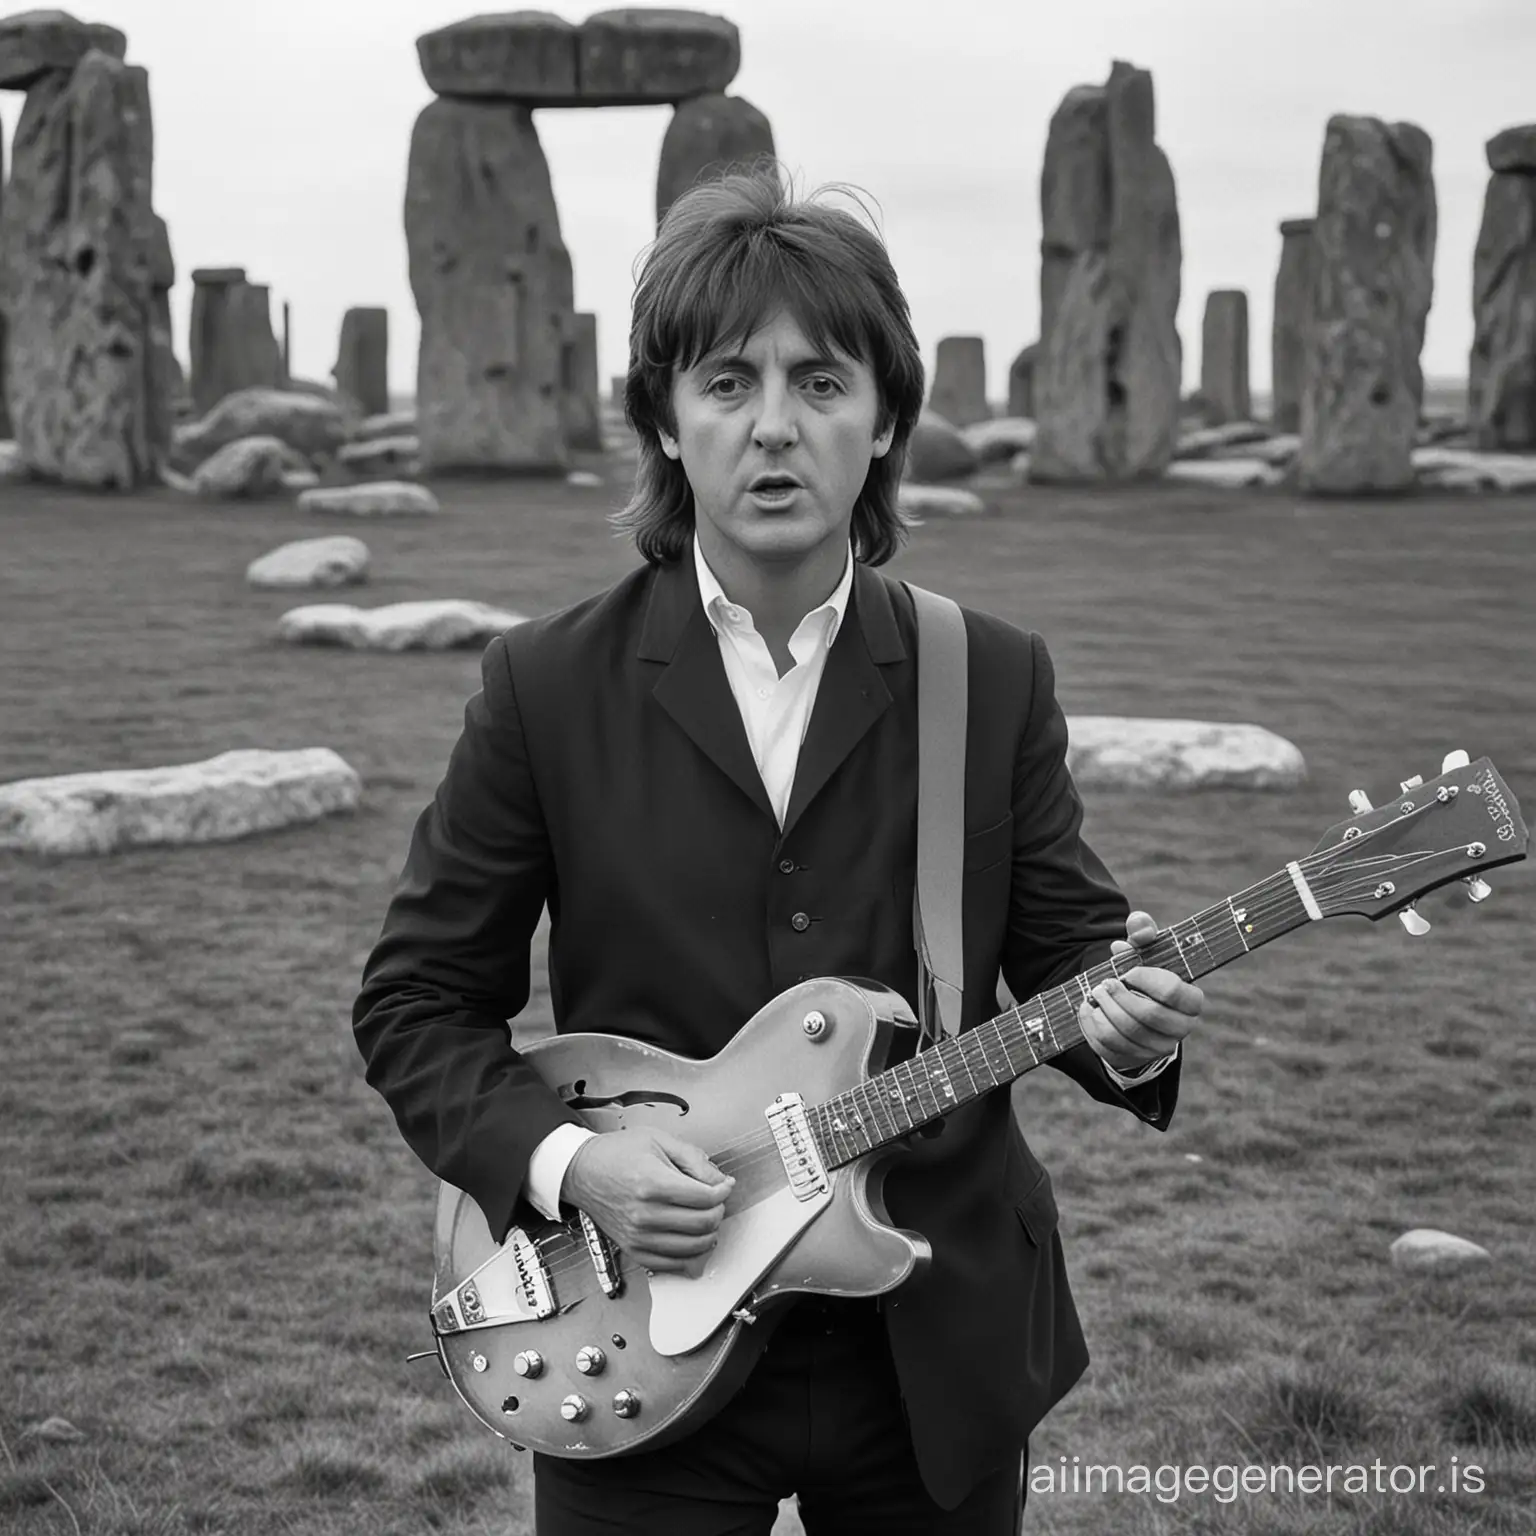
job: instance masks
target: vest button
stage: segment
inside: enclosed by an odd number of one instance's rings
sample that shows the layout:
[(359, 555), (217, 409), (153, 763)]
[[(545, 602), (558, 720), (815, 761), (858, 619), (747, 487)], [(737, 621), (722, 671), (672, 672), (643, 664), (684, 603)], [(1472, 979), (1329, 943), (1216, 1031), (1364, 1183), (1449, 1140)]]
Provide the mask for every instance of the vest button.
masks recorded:
[(798, 932), (805, 932), (810, 925), (811, 920), (804, 912), (797, 912), (790, 920), (792, 928)]
[(780, 872), (786, 875), (795, 871), (796, 867), (795, 863), (792, 859), (786, 858), (781, 860), (778, 866)]

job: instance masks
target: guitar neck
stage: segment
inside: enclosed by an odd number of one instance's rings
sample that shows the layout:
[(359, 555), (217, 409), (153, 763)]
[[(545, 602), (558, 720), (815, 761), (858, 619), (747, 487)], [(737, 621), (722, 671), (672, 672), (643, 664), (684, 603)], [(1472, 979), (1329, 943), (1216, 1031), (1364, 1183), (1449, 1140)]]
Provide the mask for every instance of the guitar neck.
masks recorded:
[(1099, 983), (1143, 965), (1167, 969), (1194, 981), (1319, 916), (1301, 877), (1289, 866), (1245, 891), (1166, 929), (1144, 951), (1119, 954), (969, 1030), (942, 1042), (807, 1110), (827, 1167), (843, 1166), (1010, 1082), (1084, 1041), (1077, 1019), (1079, 1007)]

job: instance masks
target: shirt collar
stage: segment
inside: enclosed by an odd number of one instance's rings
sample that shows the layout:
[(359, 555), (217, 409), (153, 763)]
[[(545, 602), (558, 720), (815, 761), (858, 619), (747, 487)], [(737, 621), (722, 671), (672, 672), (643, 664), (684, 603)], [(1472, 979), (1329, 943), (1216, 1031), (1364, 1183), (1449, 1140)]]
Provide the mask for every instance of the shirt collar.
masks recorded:
[[(750, 610), (731, 603), (706, 560), (696, 537), (692, 540), (695, 566), (701, 599), (708, 619), (717, 637), (725, 610), (733, 606), (750, 619)], [(825, 645), (830, 648), (835, 640), (846, 612), (853, 584), (854, 564), (852, 546), (850, 541), (842, 577), (833, 592), (825, 602), (805, 616), (826, 612), (829, 616)]]

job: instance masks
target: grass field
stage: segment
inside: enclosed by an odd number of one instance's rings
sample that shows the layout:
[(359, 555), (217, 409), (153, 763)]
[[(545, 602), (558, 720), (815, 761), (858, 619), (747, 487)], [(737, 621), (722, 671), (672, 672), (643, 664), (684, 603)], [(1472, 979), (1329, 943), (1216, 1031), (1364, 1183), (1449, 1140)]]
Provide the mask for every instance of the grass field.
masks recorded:
[[(475, 1425), (431, 1363), (403, 1363), (426, 1346), (432, 1185), (361, 1078), (348, 1011), (417, 813), (432, 793), (478, 677), (478, 652), (388, 657), (278, 646), (273, 622), (297, 597), (246, 589), (244, 565), (276, 543), (329, 530), (285, 505), (220, 507), (3, 489), (0, 502), (0, 778), (193, 760), (233, 747), (335, 747), (367, 786), (358, 814), (242, 843), (73, 861), (0, 856), (0, 1363), (0, 1531), (135, 1536), (526, 1531), (527, 1462)], [(1536, 1503), (1536, 1000), (1530, 982), (1536, 877), (1522, 865), (1493, 874), (1494, 899), (1474, 910), (1458, 885), (1422, 903), (1436, 930), (1424, 940), (1358, 919), (1316, 926), (1212, 977), (1173, 1129), (1161, 1137), (1044, 1072), (1017, 1085), (1017, 1109), (1056, 1179), (1067, 1253), (1095, 1364), (1034, 1438), (1039, 1464), (1436, 1464), (1428, 1494), (1031, 1495), (1030, 1532), (1143, 1535), (1182, 1531), (1385, 1536), (1530, 1532)], [(1094, 793), (1088, 830), (1134, 901), (1169, 922), (1309, 851), (1360, 785), (1379, 802), (1454, 747), (1489, 756), (1536, 811), (1536, 499), (1322, 503), (1164, 488), (1131, 492), (1010, 491), (987, 519), (922, 527), (894, 569), (1047, 635), (1068, 709), (1259, 721), (1301, 745), (1312, 780), (1292, 795)], [(361, 602), (457, 594), (538, 613), (587, 595), (633, 563), (602, 523), (609, 492), (449, 484), (441, 521), (366, 528), (376, 573)], [(1457, 1278), (1409, 1278), (1388, 1267), (1387, 1243), (1415, 1225), (1445, 1226), (1489, 1247), (1494, 1264)], [(1486, 1491), (1434, 1494), (1453, 1458), (1485, 1468)], [(54, 1414), (85, 1435), (60, 1445), (28, 1432)], [(539, 989), (519, 1029), (548, 1028), (548, 992)]]

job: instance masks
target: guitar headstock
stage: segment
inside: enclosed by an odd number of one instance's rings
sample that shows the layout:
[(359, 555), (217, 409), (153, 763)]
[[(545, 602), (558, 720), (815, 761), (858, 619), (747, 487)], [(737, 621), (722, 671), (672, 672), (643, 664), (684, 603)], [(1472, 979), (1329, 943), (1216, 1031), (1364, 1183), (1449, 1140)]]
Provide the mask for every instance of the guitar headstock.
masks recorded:
[(1349, 797), (1356, 815), (1330, 828), (1306, 861), (1306, 879), (1323, 917), (1355, 913), (1376, 920), (1398, 911), (1409, 933), (1424, 933), (1430, 925), (1410, 906), (1418, 896), (1454, 880), (1465, 880), (1471, 901), (1480, 902), (1491, 892), (1480, 872), (1526, 857), (1528, 835), (1516, 799), (1486, 756), (1472, 763), (1464, 750), (1447, 754), (1438, 779), (1406, 779), (1394, 799), (1374, 809), (1362, 790)]

